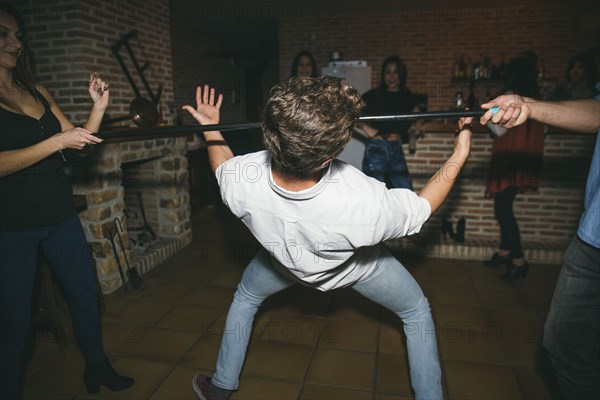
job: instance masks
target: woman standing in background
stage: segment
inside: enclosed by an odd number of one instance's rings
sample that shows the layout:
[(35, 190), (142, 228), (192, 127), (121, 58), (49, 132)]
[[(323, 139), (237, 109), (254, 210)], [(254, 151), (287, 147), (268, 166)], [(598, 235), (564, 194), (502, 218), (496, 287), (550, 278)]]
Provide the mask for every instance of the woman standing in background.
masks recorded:
[[(486, 188), (486, 197), (493, 197), (495, 216), (500, 226), (500, 247), (490, 260), (483, 262), (488, 267), (493, 267), (505, 264), (509, 270), (500, 279), (511, 281), (527, 276), (529, 265), (524, 257), (521, 241), (519, 226), (514, 214), (513, 206), (516, 194), (538, 189), (540, 182), (543, 154), (545, 126), (537, 121), (531, 120), (523, 124), (503, 131), (495, 132), (497, 136), (493, 142), (489, 176)], [(508, 66), (509, 92), (532, 98), (539, 98), (536, 66), (538, 58), (529, 53), (511, 60)]]
[[(402, 143), (408, 143), (408, 132), (412, 122), (400, 121), (394, 122), (375, 122), (368, 124), (357, 124), (360, 129), (367, 133), (370, 137), (367, 142), (363, 160), (363, 172), (383, 182), (388, 182), (391, 188), (401, 188), (412, 189), (412, 184), (402, 147)], [(388, 115), (420, 111), (419, 100), (406, 86), (407, 78), (407, 67), (399, 57), (393, 55), (384, 60), (381, 70), (381, 81), (379, 87), (366, 92), (362, 97), (366, 104), (364, 115), (368, 116), (377, 115)], [(418, 121), (414, 123), (418, 125), (422, 122)]]

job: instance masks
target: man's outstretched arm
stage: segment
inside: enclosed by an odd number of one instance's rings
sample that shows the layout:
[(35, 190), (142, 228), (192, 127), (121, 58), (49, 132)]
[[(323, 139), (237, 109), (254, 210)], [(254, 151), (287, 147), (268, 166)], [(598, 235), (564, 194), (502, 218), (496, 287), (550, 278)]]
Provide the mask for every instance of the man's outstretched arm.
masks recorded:
[[(219, 94), (215, 102), (215, 89), (205, 85), (203, 90), (199, 85), (196, 91), (196, 109), (188, 105), (181, 107), (189, 112), (200, 124), (207, 125), (218, 124), (220, 119), (220, 109), (224, 95)], [(220, 131), (207, 131), (203, 133), (206, 140), (209, 162), (212, 171), (215, 172), (220, 165), (234, 156), (230, 148), (224, 139)]]

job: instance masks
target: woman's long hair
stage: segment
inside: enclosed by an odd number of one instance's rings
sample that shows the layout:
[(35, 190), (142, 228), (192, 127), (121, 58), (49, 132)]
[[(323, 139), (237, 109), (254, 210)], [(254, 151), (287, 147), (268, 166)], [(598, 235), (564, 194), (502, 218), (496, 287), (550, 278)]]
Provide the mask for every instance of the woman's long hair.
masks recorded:
[(0, 13), (5, 13), (14, 18), (21, 32), (21, 37), (22, 49), (17, 61), (16, 67), (11, 70), (13, 83), (18, 86), (26, 90), (36, 98), (36, 83), (33, 72), (34, 68), (34, 61), (31, 53), (29, 49), (27, 32), (21, 13), (13, 6), (6, 4), (0, 4)]
[(532, 53), (527, 53), (511, 60), (508, 65), (508, 89), (522, 96), (535, 98), (539, 98), (540, 92), (537, 80), (537, 57)]

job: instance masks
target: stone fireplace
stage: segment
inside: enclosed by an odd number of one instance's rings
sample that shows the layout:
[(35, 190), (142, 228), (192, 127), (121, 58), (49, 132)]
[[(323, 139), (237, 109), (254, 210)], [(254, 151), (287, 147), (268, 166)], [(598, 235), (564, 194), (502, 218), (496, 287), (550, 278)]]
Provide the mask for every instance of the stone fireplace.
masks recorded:
[[(172, 68), (171, 27), (169, 3), (161, 0), (109, 0), (98, 2), (79, 0), (58, 0), (47, 2), (36, 0), (18, 0), (18, 5), (24, 17), (37, 65), (36, 77), (49, 91), (65, 115), (76, 125), (82, 125), (87, 120), (92, 104), (87, 88), (90, 72), (97, 72), (110, 86), (110, 104), (104, 120), (117, 120), (128, 115), (130, 102), (137, 96), (134, 86), (138, 88), (141, 96), (152, 99), (143, 79), (155, 95), (162, 88), (156, 105), (160, 115), (160, 126), (171, 126), (175, 123)], [(125, 259), (116, 234), (116, 219), (123, 226), (121, 236), (130, 264), (142, 275), (189, 243), (192, 235), (191, 231), (186, 150), (186, 138), (154, 138), (141, 140), (106, 140), (103, 144), (95, 146), (90, 154), (84, 155), (73, 152), (67, 154), (67, 166), (75, 194), (85, 196), (87, 209), (79, 214), (94, 258), (103, 293), (110, 293), (123, 285), (109, 237), (115, 241), (121, 266), (126, 269)], [(121, 48), (120, 53), (134, 83), (128, 79), (111, 48), (134, 30), (138, 34), (129, 41), (135, 60), (144, 67), (142, 73), (137, 73), (131, 56)], [(136, 193), (140, 193), (149, 225), (157, 238), (140, 246), (131, 246), (141, 231), (136, 229), (144, 225)]]
[[(191, 242), (191, 213), (186, 152), (187, 146), (185, 137), (177, 138), (161, 138), (135, 141), (111, 142), (95, 146), (92, 153), (85, 156), (69, 153), (69, 171), (75, 192), (86, 196), (87, 209), (79, 214), (93, 254), (103, 293), (111, 293), (124, 284), (118, 267), (120, 263), (127, 281), (127, 262), (142, 275), (176, 253)], [(124, 229), (120, 233), (125, 250), (124, 255), (117, 236), (118, 224)], [(115, 242), (119, 259), (116, 259), (110, 237)], [(150, 238), (149, 229), (156, 237)], [(144, 228), (146, 224), (151, 228)]]

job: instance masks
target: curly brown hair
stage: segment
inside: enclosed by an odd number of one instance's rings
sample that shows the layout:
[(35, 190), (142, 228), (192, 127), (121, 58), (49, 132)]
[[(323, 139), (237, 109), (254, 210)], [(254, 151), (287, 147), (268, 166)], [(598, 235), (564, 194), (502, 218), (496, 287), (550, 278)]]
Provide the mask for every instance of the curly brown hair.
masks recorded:
[(273, 88), (262, 115), (262, 126), (265, 145), (275, 162), (286, 170), (300, 174), (319, 170), (325, 162), (338, 156), (351, 138), (353, 125), (362, 112), (363, 104), (359, 92), (344, 80), (329, 76), (318, 78), (296, 77)]

